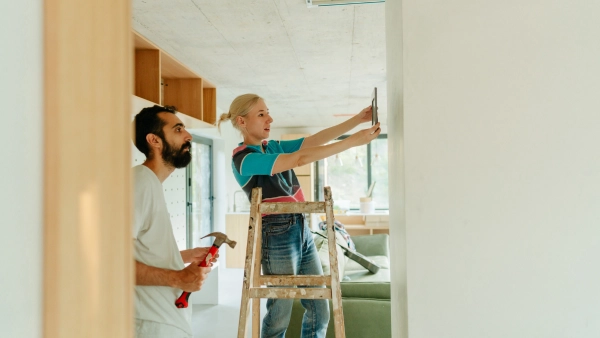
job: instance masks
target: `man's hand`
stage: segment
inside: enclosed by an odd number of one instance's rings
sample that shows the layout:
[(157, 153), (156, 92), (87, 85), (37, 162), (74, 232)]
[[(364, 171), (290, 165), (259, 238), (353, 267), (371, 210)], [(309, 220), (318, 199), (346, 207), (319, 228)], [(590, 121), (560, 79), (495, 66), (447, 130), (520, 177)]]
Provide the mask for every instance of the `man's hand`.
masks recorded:
[(358, 123), (371, 122), (372, 118), (372, 107), (370, 106), (366, 107), (354, 117), (360, 122)]
[[(210, 248), (211, 247), (196, 247), (196, 248), (185, 250), (180, 251), (184, 263), (189, 263), (195, 261), (201, 262), (206, 256)], [(216, 262), (219, 255), (218, 252), (215, 257), (213, 257), (209, 263), (209, 266), (212, 266), (212, 263)]]
[(212, 269), (211, 267), (199, 267), (200, 261), (192, 261), (187, 267), (182, 270), (178, 271), (176, 275), (176, 279), (173, 286), (187, 292), (195, 292), (200, 290), (203, 284), (209, 273)]

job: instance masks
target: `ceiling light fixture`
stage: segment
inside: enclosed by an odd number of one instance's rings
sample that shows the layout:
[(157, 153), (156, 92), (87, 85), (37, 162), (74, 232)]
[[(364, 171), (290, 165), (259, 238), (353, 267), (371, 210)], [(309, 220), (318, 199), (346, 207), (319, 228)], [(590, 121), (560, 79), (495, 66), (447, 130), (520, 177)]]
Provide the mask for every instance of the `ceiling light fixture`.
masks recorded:
[(371, 163), (371, 166), (373, 166), (377, 161), (378, 163), (379, 157), (377, 149), (377, 140), (374, 140), (374, 142), (372, 142), (373, 147), (374, 145), (375, 150), (375, 154), (373, 159)]
[(358, 154), (358, 151), (356, 147), (355, 150), (355, 165), (359, 166), (361, 169), (363, 166), (362, 160), (359, 158)]
[(358, 156), (357, 154), (355, 157), (355, 164), (359, 166), (361, 169), (363, 166), (362, 160), (358, 157)]
[(386, 1), (384, 0), (366, 0), (362, 1), (358, 0), (359, 1), (345, 0), (306, 0), (307, 6), (307, 7), (322, 6), (333, 6), (352, 5), (363, 4), (382, 3)]
[(371, 166), (373, 166), (377, 161), (378, 163), (379, 157), (379, 155), (376, 153), (372, 162), (371, 161)]
[(341, 158), (340, 156), (339, 158), (339, 154), (336, 154), (335, 158), (335, 162), (340, 166), (343, 166), (343, 162)]

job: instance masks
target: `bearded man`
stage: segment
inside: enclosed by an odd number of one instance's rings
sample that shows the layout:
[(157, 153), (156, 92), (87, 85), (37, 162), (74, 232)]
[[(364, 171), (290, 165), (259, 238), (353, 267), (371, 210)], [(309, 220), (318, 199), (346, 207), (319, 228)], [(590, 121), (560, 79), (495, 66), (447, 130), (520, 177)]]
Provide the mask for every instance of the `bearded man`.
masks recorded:
[[(199, 291), (211, 268), (198, 266), (210, 248), (197, 248), (180, 251), (177, 246), (165, 200), (162, 184), (176, 168), (183, 168), (191, 162), (191, 136), (180, 119), (176, 116), (174, 107), (155, 106), (140, 110), (133, 122), (135, 132), (134, 139), (135, 146), (146, 156), (145, 162), (133, 168), (134, 190), (134, 220), (133, 235), (136, 266), (135, 309), (136, 338), (155, 337), (193, 337), (191, 325), (191, 306), (187, 308), (177, 308), (174, 303), (183, 291), (192, 292)], [(184, 263), (190, 263), (186, 268)]]

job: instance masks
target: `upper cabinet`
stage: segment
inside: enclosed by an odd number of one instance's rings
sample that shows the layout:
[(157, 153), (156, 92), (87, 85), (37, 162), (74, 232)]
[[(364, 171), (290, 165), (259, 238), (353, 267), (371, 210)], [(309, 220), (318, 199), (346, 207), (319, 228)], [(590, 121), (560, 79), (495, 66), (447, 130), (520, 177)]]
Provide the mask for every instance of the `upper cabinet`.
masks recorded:
[(190, 117), (212, 125), (216, 122), (216, 89), (213, 84), (196, 74), (174, 58), (137, 33), (133, 31), (135, 54), (134, 70), (135, 78), (135, 95), (157, 104), (175, 106), (178, 111)]

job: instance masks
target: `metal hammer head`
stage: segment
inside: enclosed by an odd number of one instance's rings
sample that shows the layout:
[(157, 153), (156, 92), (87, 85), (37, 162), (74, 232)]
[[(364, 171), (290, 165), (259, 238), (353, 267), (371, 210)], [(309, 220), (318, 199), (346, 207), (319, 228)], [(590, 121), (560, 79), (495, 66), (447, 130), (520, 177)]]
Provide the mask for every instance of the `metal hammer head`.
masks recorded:
[(231, 240), (224, 234), (220, 232), (214, 232), (200, 238), (202, 239), (210, 236), (215, 237), (215, 239), (212, 245), (219, 247), (224, 243), (228, 245), (232, 248), (233, 248), (237, 245), (236, 241)]

